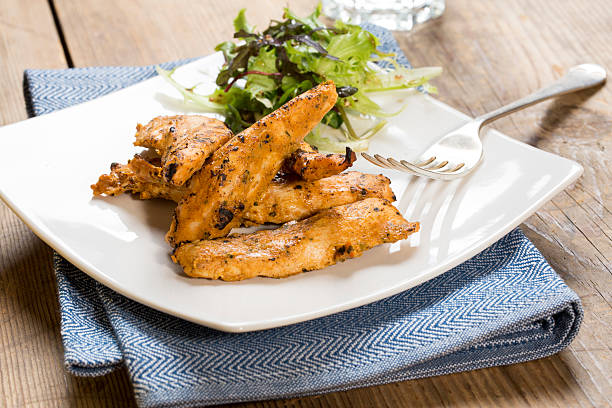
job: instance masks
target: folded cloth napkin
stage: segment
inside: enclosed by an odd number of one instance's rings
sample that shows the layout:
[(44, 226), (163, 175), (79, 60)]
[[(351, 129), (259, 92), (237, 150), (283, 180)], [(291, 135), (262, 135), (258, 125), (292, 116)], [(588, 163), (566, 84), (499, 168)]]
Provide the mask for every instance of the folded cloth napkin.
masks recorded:
[[(61, 329), (67, 370), (76, 375), (87, 376), (103, 375), (123, 365), (127, 367), (139, 405), (144, 407), (200, 405), (301, 396), (519, 362), (551, 355), (566, 347), (577, 333), (583, 314), (579, 298), (564, 283), (520, 230), (516, 229), (480, 254), (440, 276), (405, 292), (362, 307), (294, 325), (252, 333), (230, 334), (196, 325), (151, 309), (128, 299), (97, 283), (57, 254), (55, 261), (61, 311)], [(155, 75), (153, 67), (105, 67), (58, 70), (29, 70), (25, 72), (24, 86), (30, 114), (39, 115), (94, 98)], [(374, 27), (367, 27), (378, 35), (385, 51), (400, 51), (390, 32)]]

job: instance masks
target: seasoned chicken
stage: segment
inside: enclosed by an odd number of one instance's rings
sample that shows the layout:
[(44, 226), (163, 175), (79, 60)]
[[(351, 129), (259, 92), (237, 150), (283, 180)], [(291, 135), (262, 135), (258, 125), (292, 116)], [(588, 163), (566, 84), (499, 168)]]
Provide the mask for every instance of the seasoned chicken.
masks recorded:
[(182, 266), (188, 276), (231, 281), (241, 280), (259, 276), (280, 278), (325, 267), (347, 259), (360, 256), (366, 250), (381, 244), (400, 240), (419, 230), (419, 224), (406, 221), (401, 215), (388, 201), (377, 198), (371, 198), (358, 202), (329, 209), (303, 221), (286, 224), (276, 230), (264, 230), (253, 233), (183, 244), (176, 249), (173, 255), (173, 260)]
[(178, 115), (174, 116), (160, 116), (153, 119), (146, 125), (137, 124), (137, 128), (135, 145), (144, 147), (155, 148), (161, 156), (162, 170), (162, 176), (169, 182), (178, 186), (183, 185), (193, 174), (201, 168), (205, 160), (232, 137), (232, 132), (219, 120), (200, 115)]
[[(135, 145), (155, 149), (162, 158), (162, 174), (167, 181), (177, 186), (182, 185), (201, 167), (206, 159), (233, 136), (230, 130), (218, 120), (199, 115), (179, 115), (175, 116), (157, 116), (146, 125), (137, 124), (137, 128)], [(350, 167), (356, 159), (356, 155), (348, 147), (345, 155), (320, 153), (306, 142), (302, 142), (297, 150), (293, 152), (283, 165), (283, 170), (287, 173), (295, 173), (305, 180), (314, 180), (340, 173)]]
[[(280, 224), (293, 220), (304, 219), (322, 210), (372, 197), (395, 201), (395, 197), (389, 185), (391, 181), (382, 175), (375, 175), (356, 172), (349, 172), (314, 181), (288, 180), (276, 177), (258, 201), (243, 214), (243, 224), (264, 224), (269, 223)], [(178, 202), (190, 192), (187, 186), (174, 186), (165, 182), (159, 174), (160, 168), (152, 165), (136, 155), (127, 165), (113, 164), (110, 175), (102, 175), (97, 184), (91, 185), (95, 195), (117, 195), (127, 191), (138, 194), (140, 199), (162, 198)]]
[(315, 180), (319, 179), (340, 173), (350, 167), (356, 159), (356, 154), (347, 146), (345, 155), (337, 154), (326, 154), (320, 153), (307, 143), (303, 142), (298, 150), (293, 153), (287, 160), (284, 165), (284, 169), (299, 175), (303, 180)]
[(294, 180), (290, 181), (280, 180), (273, 182), (259, 200), (245, 212), (244, 219), (257, 224), (271, 223), (280, 224), (293, 220), (300, 220), (308, 217), (324, 209), (346, 204), (372, 197), (376, 197), (395, 202), (395, 197), (389, 185), (391, 181), (382, 175), (375, 175), (356, 172), (348, 172), (312, 181)]
[(175, 212), (170, 230), (166, 236), (167, 241), (175, 247), (184, 242), (226, 236), (232, 228), (239, 225), (243, 213), (259, 200), (286, 158), (297, 149), (304, 136), (316, 125), (335, 103), (337, 97), (334, 82), (328, 81), (298, 96), (235, 136), (212, 155), (211, 162), (194, 175), (190, 183), (191, 193), (180, 202)]
[(166, 182), (161, 175), (162, 168), (154, 165), (137, 154), (126, 164), (113, 163), (111, 166), (111, 173), (100, 176), (98, 182), (91, 187), (95, 196), (104, 194), (112, 196), (120, 194), (126, 191), (130, 191), (138, 194), (140, 199), (162, 198), (174, 201), (178, 201), (183, 198), (187, 190), (186, 186), (174, 186)]

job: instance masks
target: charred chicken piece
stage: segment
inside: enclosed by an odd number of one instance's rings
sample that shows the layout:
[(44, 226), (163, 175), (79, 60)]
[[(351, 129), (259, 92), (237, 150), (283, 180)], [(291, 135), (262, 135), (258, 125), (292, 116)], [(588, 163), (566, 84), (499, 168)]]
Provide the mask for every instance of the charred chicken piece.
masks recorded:
[(314, 148), (307, 143), (303, 142), (298, 149), (288, 158), (283, 167), (285, 171), (295, 173), (305, 180), (316, 180), (340, 173), (350, 167), (356, 159), (356, 154), (347, 146), (345, 155), (331, 153), (327, 154), (320, 153)]
[(389, 185), (390, 181), (386, 176), (367, 174), (356, 172), (348, 172), (312, 181), (295, 180), (289, 181), (281, 180), (273, 182), (262, 196), (259, 202), (253, 205), (244, 215), (244, 219), (256, 224), (274, 223), (279, 224), (294, 220), (300, 220), (311, 216), (325, 209), (354, 202), (372, 197), (376, 197), (395, 202), (395, 197)]
[(111, 168), (111, 173), (100, 176), (98, 182), (91, 187), (95, 196), (104, 195), (114, 196), (129, 191), (138, 195), (140, 199), (161, 198), (174, 201), (179, 201), (186, 194), (187, 188), (184, 186), (175, 186), (167, 183), (161, 175), (162, 169), (148, 161), (139, 155), (135, 155), (133, 159), (129, 160), (127, 164), (112, 163)]
[(219, 120), (200, 115), (178, 115), (174, 116), (158, 116), (145, 125), (138, 124), (134, 145), (156, 149), (161, 156), (162, 175), (167, 182), (179, 186), (183, 185), (191, 176), (203, 166), (205, 160), (232, 137), (232, 132)]
[(318, 269), (352, 258), (360, 256), (367, 250), (383, 243), (398, 241), (419, 230), (419, 224), (406, 221), (399, 212), (387, 201), (376, 197), (357, 202), (325, 210), (314, 216), (302, 221), (286, 224), (275, 230), (264, 230), (253, 233), (183, 244), (176, 249), (172, 257), (175, 262), (181, 265), (187, 276), (232, 281), (241, 280), (259, 276), (281, 278), (307, 271)]
[(166, 238), (171, 245), (176, 246), (185, 242), (226, 236), (231, 229), (239, 225), (243, 213), (259, 200), (282, 165), (284, 160), (296, 150), (303, 139), (331, 108), (335, 104), (337, 97), (334, 82), (328, 81), (298, 96), (232, 138), (213, 154), (210, 162), (192, 177), (190, 184), (190, 194), (181, 201), (175, 211), (172, 224)]
[[(375, 175), (356, 172), (348, 172), (318, 180), (308, 181), (298, 179), (288, 180), (277, 176), (262, 196), (249, 210), (244, 213), (242, 223), (247, 225), (272, 223), (279, 224), (294, 220), (300, 220), (313, 215), (322, 210), (336, 206), (347, 204), (372, 197), (382, 198), (391, 201), (395, 201), (395, 197), (390, 187), (390, 180), (382, 175)], [(91, 186), (95, 195), (116, 195), (126, 192), (131, 192), (143, 199), (160, 198), (178, 202), (190, 192), (187, 186), (174, 186), (166, 182), (160, 175), (161, 169), (144, 160), (139, 155), (125, 165), (113, 163), (110, 174), (100, 176), (99, 182)]]

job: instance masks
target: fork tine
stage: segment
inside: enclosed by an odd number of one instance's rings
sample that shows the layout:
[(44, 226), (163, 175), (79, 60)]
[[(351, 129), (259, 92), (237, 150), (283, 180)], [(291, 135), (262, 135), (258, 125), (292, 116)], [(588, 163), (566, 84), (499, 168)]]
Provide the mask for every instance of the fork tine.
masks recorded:
[(398, 161), (391, 157), (390, 157), (386, 159), (388, 163), (392, 163), (391, 164), (395, 169), (403, 171), (406, 171), (405, 167), (400, 163)]
[(437, 179), (444, 178), (445, 174), (441, 172), (437, 171), (433, 171), (419, 167), (405, 160), (401, 160), (402, 165), (408, 170), (419, 175)]
[(392, 163), (396, 169), (403, 171), (407, 171), (406, 166), (405, 166), (393, 158), (389, 156), (388, 161)]
[(465, 163), (461, 163), (459, 164), (453, 168), (446, 170), (442, 170), (442, 171), (447, 173), (451, 173), (455, 172), (459, 170), (465, 166)]
[(436, 156), (433, 156), (428, 159), (420, 163), (416, 164), (418, 167), (422, 167), (426, 166), (431, 163), (436, 159)]
[(462, 177), (463, 173), (457, 173), (457, 170), (461, 169), (465, 164), (463, 163), (450, 170), (432, 171), (418, 167), (410, 163), (405, 160), (401, 160), (401, 164), (408, 170), (414, 173), (424, 176), (436, 179), (449, 181)]
[(361, 154), (363, 158), (364, 158), (374, 165), (381, 166), (381, 165), (377, 160), (366, 153), (362, 152)]
[(406, 171), (431, 178), (440, 178), (440, 173), (428, 170), (421, 167), (415, 165), (405, 160), (401, 160), (400, 162), (405, 171)]
[(393, 169), (402, 170), (401, 165), (398, 168), (398, 165), (392, 162), (392, 158), (384, 158), (384, 157), (377, 154), (375, 154), (374, 157), (378, 160), (383, 163), (389, 168)]
[(378, 154), (374, 154), (374, 157), (366, 153), (362, 152), (360, 155), (373, 164), (385, 168), (399, 170), (405, 172), (440, 180), (446, 180), (448, 181), (456, 179), (466, 174), (466, 172), (457, 173), (457, 171), (464, 167), (465, 163), (460, 163), (460, 164), (447, 170), (441, 170), (431, 171), (430, 169), (417, 166), (405, 160), (398, 161), (392, 157), (386, 158)]
[(380, 167), (391, 169), (395, 169), (395, 167), (394, 167), (388, 163), (386, 161), (383, 157), (379, 155), (374, 155), (378, 157), (373, 157), (365, 153), (362, 153), (362, 156), (372, 163)]
[(449, 162), (448, 161), (444, 161), (436, 165), (429, 167), (426, 168), (426, 169), (431, 171), (441, 169), (446, 166)]

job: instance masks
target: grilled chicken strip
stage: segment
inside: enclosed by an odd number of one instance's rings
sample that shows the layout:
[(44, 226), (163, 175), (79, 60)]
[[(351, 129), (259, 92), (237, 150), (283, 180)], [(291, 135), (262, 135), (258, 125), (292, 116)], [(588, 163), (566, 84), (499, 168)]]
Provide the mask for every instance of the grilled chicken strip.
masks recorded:
[[(313, 181), (291, 180), (275, 178), (258, 201), (242, 215), (247, 224), (264, 224), (269, 223), (280, 224), (294, 220), (300, 220), (311, 216), (322, 210), (372, 197), (376, 197), (395, 202), (395, 197), (390, 187), (390, 180), (382, 175), (365, 174), (358, 172), (348, 172)], [(138, 194), (141, 199), (161, 198), (178, 202), (189, 193), (188, 186), (174, 186), (164, 181), (159, 174), (161, 169), (136, 156), (125, 165), (113, 164), (110, 175), (102, 175), (97, 183), (91, 186), (95, 195), (117, 195), (127, 191)]]
[(111, 168), (111, 173), (100, 176), (98, 182), (91, 186), (94, 195), (98, 196), (103, 194), (113, 196), (128, 191), (138, 194), (140, 199), (161, 198), (174, 201), (179, 201), (187, 194), (187, 188), (184, 186), (174, 186), (166, 182), (161, 174), (162, 168), (151, 163), (146, 160), (139, 155), (135, 155), (127, 164), (112, 163)]
[[(162, 156), (163, 175), (166, 180), (177, 186), (182, 185), (203, 165), (204, 160), (231, 138), (232, 134), (230, 130), (218, 120), (199, 115), (178, 115), (176, 116), (160, 116), (153, 119), (146, 125), (137, 124), (137, 128), (135, 145), (144, 147), (153, 148)], [(302, 142), (299, 147), (284, 163), (283, 170), (288, 173), (295, 173), (305, 180), (314, 180), (340, 173), (350, 167), (356, 159), (356, 155), (348, 147), (345, 155), (320, 153), (308, 143)]]
[(188, 276), (231, 281), (241, 280), (259, 276), (281, 278), (307, 271), (318, 269), (352, 258), (360, 256), (366, 250), (384, 243), (398, 241), (419, 230), (419, 224), (406, 221), (388, 201), (376, 198), (370, 198), (359, 202), (329, 209), (303, 221), (286, 224), (276, 230), (264, 230), (253, 233), (183, 244), (176, 249), (172, 257), (175, 262), (181, 265)]
[(307, 143), (303, 142), (298, 150), (293, 153), (287, 160), (284, 165), (284, 169), (299, 175), (303, 180), (316, 180), (340, 173), (350, 167), (356, 159), (356, 154), (347, 146), (345, 155), (337, 154), (321, 154)]
[(193, 174), (201, 168), (205, 160), (232, 137), (232, 132), (219, 120), (200, 115), (178, 115), (174, 116), (158, 116), (145, 125), (138, 124), (134, 145), (156, 149), (161, 154), (162, 174), (166, 181), (178, 186), (183, 185)]
[(211, 162), (194, 175), (190, 183), (191, 193), (180, 202), (175, 212), (170, 230), (166, 236), (167, 241), (175, 247), (184, 242), (226, 236), (230, 230), (240, 224), (244, 211), (250, 208), (263, 194), (287, 157), (298, 148), (303, 138), (322, 118), (336, 102), (337, 97), (334, 82), (328, 81), (298, 96), (235, 136), (212, 155)]
[(311, 181), (294, 180), (290, 181), (274, 181), (269, 187), (258, 202), (245, 212), (244, 219), (257, 224), (273, 223), (280, 224), (294, 220), (300, 220), (311, 216), (325, 209), (354, 202), (372, 197), (376, 197), (390, 201), (395, 201), (395, 197), (389, 185), (391, 180), (382, 175), (365, 174), (358, 172), (349, 172)]

